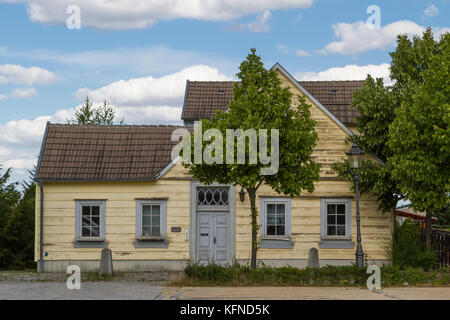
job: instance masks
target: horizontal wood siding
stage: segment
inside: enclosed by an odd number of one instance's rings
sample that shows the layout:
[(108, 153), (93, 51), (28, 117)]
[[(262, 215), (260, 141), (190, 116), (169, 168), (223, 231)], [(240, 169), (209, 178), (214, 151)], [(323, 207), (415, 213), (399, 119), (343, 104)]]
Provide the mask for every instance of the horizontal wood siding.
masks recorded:
[[(312, 194), (306, 193), (298, 197), (291, 199), (291, 237), (295, 246), (291, 249), (258, 249), (258, 259), (307, 259), (309, 248), (318, 248), (320, 259), (354, 259), (356, 246), (356, 205), (351, 188), (351, 183), (344, 181), (319, 181), (316, 185), (316, 191)], [(352, 240), (355, 244), (355, 249), (319, 249), (320, 233), (320, 201), (321, 197), (326, 198), (352, 197)], [(371, 196), (362, 196), (360, 200), (362, 244), (368, 259), (389, 259), (384, 249), (385, 245), (391, 238), (393, 223), (392, 214), (378, 211), (378, 204), (375, 198)], [(250, 259), (251, 246), (250, 205), (247, 194), (244, 202), (237, 201), (236, 220), (236, 259)], [(260, 196), (278, 196), (267, 187), (261, 187)], [(258, 198), (257, 205), (260, 213), (260, 202)]]
[[(48, 252), (47, 260), (99, 260), (101, 249), (73, 248), (75, 237), (75, 199), (106, 199), (106, 238), (113, 253), (113, 259), (128, 260), (181, 260), (190, 258), (189, 241), (185, 241), (185, 230), (190, 228), (190, 183), (192, 179), (179, 162), (157, 181), (149, 182), (73, 183), (45, 183), (44, 224), (44, 252)], [(307, 259), (309, 248), (317, 248), (320, 240), (320, 199), (325, 197), (332, 198), (346, 197), (354, 199), (350, 182), (339, 180), (331, 169), (331, 164), (343, 158), (351, 145), (346, 141), (348, 134), (306, 97), (311, 106), (312, 117), (317, 121), (318, 143), (313, 155), (322, 166), (320, 173), (322, 180), (316, 183), (316, 190), (312, 193), (304, 193), (291, 201), (292, 210), (291, 227), (292, 239), (295, 243), (293, 249), (260, 249), (257, 256), (261, 259)], [(135, 249), (133, 244), (135, 240), (136, 198), (167, 197), (167, 233), (169, 244), (168, 248), (149, 248)], [(384, 247), (391, 238), (393, 223), (392, 215), (388, 213), (384, 214), (378, 211), (376, 199), (370, 196), (362, 196), (360, 203), (362, 242), (364, 251), (369, 259), (388, 259)], [(251, 250), (251, 234), (249, 201), (248, 194), (242, 204), (236, 194), (236, 259), (249, 259)], [(319, 249), (319, 258), (324, 259), (354, 259), (355, 249)], [(39, 186), (36, 192), (36, 235), (35, 258), (39, 260)], [(285, 76), (279, 73), (283, 86), (289, 87), (294, 94), (304, 95)], [(356, 244), (355, 201), (352, 199), (352, 238)], [(258, 192), (258, 196), (279, 196), (263, 185)], [(178, 233), (169, 232), (172, 226), (182, 227), (182, 232)], [(294, 95), (292, 103), (295, 107), (299, 103)], [(259, 198), (257, 204), (259, 212)]]
[[(99, 258), (101, 249), (93, 248), (73, 248), (75, 237), (75, 199), (106, 199), (106, 236), (108, 247), (112, 249), (114, 259), (127, 260), (178, 260), (189, 259), (189, 241), (185, 241), (185, 230), (190, 228), (190, 206), (189, 181), (180, 181), (167, 179), (155, 182), (135, 183), (45, 183), (44, 230), (44, 251), (49, 253), (45, 260), (95, 260)], [(291, 249), (260, 249), (257, 256), (261, 259), (307, 259), (309, 248), (317, 248), (320, 240), (320, 197), (353, 197), (350, 183), (345, 181), (321, 181), (316, 184), (316, 190), (313, 194), (307, 193), (291, 200), (291, 233), (295, 246)], [(135, 234), (135, 221), (136, 203), (134, 198), (167, 197), (167, 231), (169, 248), (134, 248)], [(373, 197), (363, 196), (360, 202), (363, 247), (369, 259), (388, 259), (383, 247), (391, 237), (392, 225), (392, 216), (388, 213), (383, 214), (377, 210), (377, 203)], [(249, 259), (251, 244), (250, 212), (248, 194), (243, 203), (237, 200), (236, 211), (236, 259)], [(320, 259), (354, 259), (354, 249), (319, 249)], [(36, 261), (39, 257), (39, 200), (36, 201)], [(353, 241), (356, 242), (355, 201), (352, 201), (352, 231)], [(278, 196), (267, 187), (262, 186), (257, 196)], [(169, 232), (172, 226), (182, 227), (182, 232), (178, 233)], [(257, 202), (259, 212), (259, 201)]]
[[(189, 241), (185, 241), (185, 229), (190, 229), (190, 192), (188, 180), (183, 181), (166, 179), (153, 182), (70, 183), (44, 183), (44, 252), (49, 252), (45, 260), (99, 260), (101, 248), (74, 248), (73, 243), (75, 239), (75, 199), (106, 199), (106, 239), (113, 254), (113, 259), (128, 260), (180, 260), (189, 259)], [(134, 248), (136, 216), (136, 198), (164, 198), (168, 196), (167, 205), (167, 236), (169, 244), (169, 248)], [(39, 259), (39, 213), (38, 209), (40, 204), (38, 199), (36, 209), (36, 242), (35, 259)], [(170, 232), (172, 226), (181, 227), (183, 231), (178, 233)]]

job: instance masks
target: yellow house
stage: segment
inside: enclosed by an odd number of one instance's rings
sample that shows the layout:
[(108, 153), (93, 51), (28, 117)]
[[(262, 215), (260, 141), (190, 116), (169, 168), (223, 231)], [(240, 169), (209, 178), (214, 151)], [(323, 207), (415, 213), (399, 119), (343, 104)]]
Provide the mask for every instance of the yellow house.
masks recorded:
[[(112, 251), (114, 269), (132, 271), (157, 270), (181, 270), (188, 261), (249, 262), (251, 251), (250, 203), (247, 194), (241, 202), (239, 186), (217, 185), (206, 186), (192, 178), (178, 161), (172, 161), (171, 151), (178, 142), (170, 139), (175, 129), (191, 127), (194, 120), (210, 117), (216, 109), (225, 108), (232, 97), (232, 82), (188, 82), (182, 116), (185, 126), (99, 126), (47, 124), (35, 177), (37, 183), (35, 260), (40, 271), (65, 271), (68, 265), (77, 264), (84, 270), (98, 270), (101, 249), (107, 247)], [(337, 265), (350, 264), (355, 261), (356, 238), (355, 201), (350, 182), (340, 179), (331, 169), (331, 163), (343, 158), (350, 147), (345, 139), (350, 135), (355, 113), (349, 106), (352, 92), (361, 87), (362, 83), (353, 81), (298, 82), (277, 63), (275, 67), (284, 86), (289, 87), (293, 94), (305, 96), (311, 107), (312, 116), (317, 122), (316, 128), (319, 139), (313, 155), (322, 165), (320, 179), (315, 185), (315, 191), (292, 198), (277, 194), (264, 185), (258, 190), (257, 203), (261, 228), (258, 255), (258, 259), (266, 264), (306, 267), (310, 248), (317, 248), (321, 265)], [(378, 204), (374, 196), (363, 196), (360, 200), (362, 244), (367, 259), (378, 264), (389, 262), (384, 247), (391, 238), (393, 223), (392, 215), (377, 211)], [(298, 101), (293, 97), (293, 106)]]

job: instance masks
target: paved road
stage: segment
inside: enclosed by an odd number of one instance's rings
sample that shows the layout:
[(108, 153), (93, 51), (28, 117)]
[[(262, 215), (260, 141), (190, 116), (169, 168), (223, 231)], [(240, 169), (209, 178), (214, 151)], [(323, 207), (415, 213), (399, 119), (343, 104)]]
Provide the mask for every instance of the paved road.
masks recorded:
[(336, 299), (349, 300), (388, 300), (421, 299), (426, 300), (441, 299), (450, 300), (450, 287), (432, 288), (386, 288), (379, 292), (370, 292), (366, 289), (352, 288), (320, 287), (194, 287), (187, 287), (183, 288), (156, 286), (152, 283), (140, 282), (82, 282), (80, 290), (68, 290), (65, 282), (34, 282), (0, 281), (0, 299), (81, 299), (144, 299), (148, 300), (159, 299), (193, 299), (197, 300), (218, 299), (230, 300), (249, 299), (263, 300), (268, 299), (287, 299), (302, 300), (315, 299), (332, 300)]
[(114, 300), (121, 299), (119, 300), (131, 299), (135, 300), (139, 299), (150, 300), (159, 299), (164, 287), (158, 286), (154, 286), (149, 283), (139, 282), (82, 282), (80, 291), (76, 289), (68, 290), (65, 282), (0, 282), (0, 300), (10, 299), (15, 300), (36, 300), (40, 299), (47, 300), (68, 300), (72, 299), (76, 300), (109, 299)]

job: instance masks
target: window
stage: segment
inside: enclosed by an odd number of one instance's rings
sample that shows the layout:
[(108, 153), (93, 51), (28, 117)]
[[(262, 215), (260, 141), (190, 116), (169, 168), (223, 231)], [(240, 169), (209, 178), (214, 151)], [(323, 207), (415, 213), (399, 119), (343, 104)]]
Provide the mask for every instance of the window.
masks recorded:
[(286, 212), (286, 203), (266, 203), (266, 226), (265, 231), (266, 229), (265, 235), (270, 236), (285, 236), (286, 226), (285, 212)]
[(353, 248), (353, 243), (351, 242), (352, 236), (352, 220), (351, 209), (352, 199), (341, 199), (321, 199), (321, 241), (319, 244), (319, 248)]
[(136, 236), (138, 240), (164, 240), (166, 236), (166, 200), (137, 200), (136, 231)]
[(228, 187), (198, 187), (197, 190), (197, 206), (228, 206)]
[(161, 225), (160, 221), (161, 215), (161, 204), (143, 204), (142, 207), (142, 237), (161, 237)]
[(290, 241), (290, 237), (291, 229), (290, 231), (291, 217), (291, 200), (288, 198), (262, 198), (260, 212), (261, 210), (261, 235), (260, 248), (292, 248), (294, 244)]
[(106, 200), (76, 200), (76, 242), (90, 241), (93, 242), (101, 242), (105, 240), (105, 232)]
[(327, 203), (327, 236), (346, 236), (346, 204), (342, 203)]

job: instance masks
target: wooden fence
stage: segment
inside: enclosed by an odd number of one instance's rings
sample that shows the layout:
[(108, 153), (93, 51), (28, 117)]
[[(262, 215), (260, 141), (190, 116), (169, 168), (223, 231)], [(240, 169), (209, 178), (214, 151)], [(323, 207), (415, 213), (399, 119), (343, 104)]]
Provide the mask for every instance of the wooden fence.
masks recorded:
[(438, 253), (439, 267), (450, 267), (450, 233), (449, 231), (433, 229), (432, 232), (432, 246), (436, 249)]

